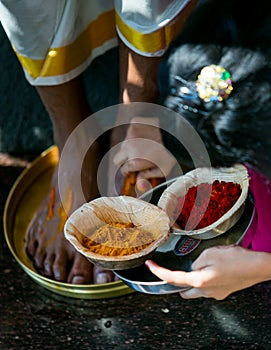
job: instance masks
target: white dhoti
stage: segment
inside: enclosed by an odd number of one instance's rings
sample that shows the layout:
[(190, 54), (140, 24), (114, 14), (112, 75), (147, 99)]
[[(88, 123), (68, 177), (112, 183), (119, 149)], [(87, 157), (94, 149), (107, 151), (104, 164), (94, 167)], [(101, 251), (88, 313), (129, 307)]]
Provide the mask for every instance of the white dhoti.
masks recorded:
[(175, 36), (180, 30), (188, 15), (196, 4), (196, 0), (97, 0), (57, 0), (53, 1), (33, 0), (18, 1), (14, 0), (1, 0), (0, 5), (0, 19), (4, 29), (23, 68), (27, 79), (31, 85), (56, 85), (64, 83), (74, 78), (80, 74), (87, 68), (94, 58), (104, 53), (118, 44), (118, 36), (132, 50), (144, 56), (161, 56)]

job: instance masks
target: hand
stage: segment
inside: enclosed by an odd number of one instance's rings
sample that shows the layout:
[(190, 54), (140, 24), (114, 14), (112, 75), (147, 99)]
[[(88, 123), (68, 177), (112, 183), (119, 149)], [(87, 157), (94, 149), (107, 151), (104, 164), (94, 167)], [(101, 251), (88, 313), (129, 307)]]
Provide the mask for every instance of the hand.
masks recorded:
[(148, 118), (136, 117), (131, 120), (129, 128), (128, 128), (125, 140), (121, 144), (120, 149), (113, 159), (115, 165), (119, 166), (121, 171), (124, 176), (131, 172), (138, 172), (137, 180), (161, 177), (166, 177), (170, 173), (176, 162), (175, 158), (171, 155), (169, 151), (164, 147), (161, 132), (159, 128), (159, 122), (158, 118)]
[(172, 271), (159, 266), (152, 261), (147, 260), (146, 264), (152, 272), (161, 279), (171, 284), (179, 286), (189, 286), (192, 288), (179, 294), (185, 299), (189, 299), (201, 297), (212, 298), (219, 300), (225, 299), (227, 296), (236, 291), (247, 288), (255, 284), (266, 280), (271, 279), (270, 268), (266, 268), (270, 262), (270, 258), (271, 254), (252, 251), (235, 245), (219, 246), (210, 248), (203, 251), (196, 261), (192, 265), (192, 272), (176, 271)]

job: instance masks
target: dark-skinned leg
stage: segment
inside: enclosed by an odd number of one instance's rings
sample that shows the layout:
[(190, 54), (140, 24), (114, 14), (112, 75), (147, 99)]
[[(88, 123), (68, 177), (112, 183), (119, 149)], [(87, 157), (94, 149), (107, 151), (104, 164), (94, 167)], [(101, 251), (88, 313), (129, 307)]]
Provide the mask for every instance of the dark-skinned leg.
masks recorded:
[[(58, 190), (58, 170), (57, 168), (52, 178), (51, 191), (41, 205), (29, 229), (29, 237), (27, 245), (27, 251), (34, 265), (41, 274), (58, 281), (77, 284), (102, 283), (110, 282), (114, 280), (114, 276), (112, 272), (98, 270), (91, 265), (86, 258), (76, 251), (72, 246), (65, 238), (63, 232), (63, 225), (65, 221), (60, 213), (61, 202)], [(38, 86), (37, 90), (50, 116), (53, 126), (54, 137), (55, 143), (59, 149), (60, 155), (67, 139), (76, 126), (91, 114), (91, 111), (85, 97), (84, 89), (80, 76), (66, 83), (55, 86)], [(83, 163), (81, 182), (84, 190), (85, 197), (89, 200), (98, 196), (98, 192), (96, 180), (97, 167), (101, 156), (99, 144), (96, 141), (91, 147)], [(75, 193), (71, 193), (71, 211), (81, 205), (78, 200)], [(53, 194), (53, 204), (54, 212), (48, 216), (48, 209), (52, 200), (52, 189), (54, 189)], [(72, 162), (76, 161), (77, 151), (75, 148), (74, 153), (70, 155)], [(78, 171), (75, 164), (74, 169)]]
[[(146, 102), (155, 103), (157, 99), (159, 91), (158, 86), (158, 73), (159, 65), (161, 61), (161, 57), (145, 57), (138, 54), (129, 49), (122, 41), (119, 41), (120, 87), (120, 103), (141, 102)], [(115, 185), (116, 180), (114, 175), (116, 172), (116, 167), (112, 161), (117, 151), (116, 147), (113, 153), (111, 150), (110, 156), (109, 177), (109, 194), (117, 194), (111, 189), (120, 188), (120, 184)], [(120, 126), (113, 129), (111, 136), (111, 148), (120, 142), (125, 139), (126, 133), (128, 126)], [(125, 116), (120, 115), (117, 122), (124, 123), (125, 121)], [(118, 172), (118, 177), (117, 181), (124, 182), (122, 177)]]

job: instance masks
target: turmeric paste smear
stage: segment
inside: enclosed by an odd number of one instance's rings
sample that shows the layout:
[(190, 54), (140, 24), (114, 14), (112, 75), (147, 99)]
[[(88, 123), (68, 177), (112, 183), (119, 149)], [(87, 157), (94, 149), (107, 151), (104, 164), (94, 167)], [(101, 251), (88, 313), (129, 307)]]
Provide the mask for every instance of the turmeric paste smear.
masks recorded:
[(149, 232), (134, 226), (132, 223), (124, 223), (114, 222), (105, 225), (96, 230), (91, 236), (91, 238), (83, 237), (82, 241), (82, 245), (94, 253), (106, 256), (121, 256), (130, 255), (138, 252), (144, 249), (152, 243), (155, 239), (152, 233)]

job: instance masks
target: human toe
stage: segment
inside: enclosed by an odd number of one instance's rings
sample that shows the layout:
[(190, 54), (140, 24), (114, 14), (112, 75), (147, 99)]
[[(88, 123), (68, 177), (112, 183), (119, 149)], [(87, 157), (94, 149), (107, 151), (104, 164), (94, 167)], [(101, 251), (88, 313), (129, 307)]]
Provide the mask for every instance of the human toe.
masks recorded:
[(67, 282), (67, 278), (69, 270), (69, 260), (66, 251), (60, 251), (55, 257), (55, 259), (52, 268), (52, 276), (56, 281), (63, 282)]
[(92, 266), (90, 262), (82, 255), (79, 253), (75, 253), (70, 269), (67, 280), (68, 283), (75, 284), (88, 284), (92, 283)]
[(54, 276), (53, 268), (54, 264), (55, 256), (53, 255), (49, 255), (45, 257), (43, 265), (44, 272), (44, 276), (51, 278), (55, 277)]
[(31, 258), (33, 258), (35, 255), (38, 248), (38, 241), (36, 237), (36, 233), (38, 229), (38, 227), (37, 225), (33, 225), (29, 230), (27, 239), (26, 250), (27, 255)]
[(95, 266), (93, 270), (93, 276), (94, 284), (102, 284), (111, 282), (115, 281), (115, 276), (113, 272), (108, 270), (105, 270), (97, 266)]
[(46, 255), (46, 254), (45, 250), (39, 247), (38, 247), (32, 257), (32, 261), (34, 266), (36, 270), (42, 274), (44, 274), (44, 263)]

